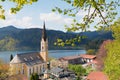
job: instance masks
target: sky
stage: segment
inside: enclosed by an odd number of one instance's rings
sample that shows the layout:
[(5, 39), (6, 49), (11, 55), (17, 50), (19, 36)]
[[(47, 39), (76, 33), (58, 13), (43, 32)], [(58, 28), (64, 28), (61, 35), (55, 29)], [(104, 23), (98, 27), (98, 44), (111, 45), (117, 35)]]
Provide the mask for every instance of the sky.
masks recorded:
[[(61, 0), (38, 0), (38, 2), (34, 3), (31, 5), (27, 5), (22, 8), (17, 14), (11, 14), (9, 8), (10, 10), (10, 8), (15, 6), (15, 4), (10, 2), (6, 2), (2, 3), (2, 4), (6, 11), (5, 13), (6, 17), (6, 20), (0, 20), (0, 28), (3, 27), (10, 25), (12, 25), (18, 28), (23, 28), (21, 29), (30, 28), (41, 28), (43, 27), (43, 23), (45, 20), (47, 30), (48, 29), (57, 30), (66, 31), (64, 26), (65, 24), (70, 25), (73, 19), (72, 17), (62, 15), (58, 13), (52, 12), (52, 9), (56, 7), (56, 6), (62, 8), (70, 8), (70, 6), (63, 1)], [(81, 12), (80, 10), (76, 17), (80, 18), (79, 19), (79, 21), (82, 21), (82, 17), (87, 13), (85, 12), (81, 10)], [(91, 30), (95, 30), (92, 26), (90, 29)], [(116, 16), (119, 17), (120, 15)]]

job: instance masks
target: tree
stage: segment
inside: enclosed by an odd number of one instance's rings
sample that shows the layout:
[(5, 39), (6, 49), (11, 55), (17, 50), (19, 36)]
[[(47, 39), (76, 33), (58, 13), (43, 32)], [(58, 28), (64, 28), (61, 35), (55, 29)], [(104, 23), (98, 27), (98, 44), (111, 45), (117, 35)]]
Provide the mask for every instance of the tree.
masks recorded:
[(78, 80), (82, 79), (81, 78), (82, 75), (83, 77), (86, 73), (86, 69), (84, 68), (80, 65), (75, 65), (69, 64), (68, 69), (76, 73), (78, 78)]
[(9, 70), (9, 66), (2, 61), (0, 61), (0, 80), (4, 80), (9, 76), (9, 72), (8, 74)]
[(88, 52), (85, 54), (91, 55), (95, 55), (95, 50), (94, 49), (90, 49), (86, 51)]
[(11, 53), (10, 58), (10, 62), (13, 58), (13, 55)]
[[(15, 3), (16, 6), (11, 8), (10, 10), (12, 14), (13, 12), (15, 14), (19, 11), (26, 5), (31, 4), (38, 1), (39, 0), (8, 0), (9, 1)], [(5, 11), (3, 6), (0, 4), (0, 19), (5, 19), (5, 14), (4, 16)], [(0, 2), (7, 2), (7, 0), (2, 0), (0, 0)]]
[[(115, 18), (115, 17), (117, 14), (117, 12), (115, 11), (118, 5), (119, 7), (120, 5), (119, 0), (112, 0), (108, 2), (106, 1), (108, 0), (61, 0), (64, 1), (67, 3), (69, 4), (67, 5), (71, 5), (72, 8), (68, 9), (64, 8), (66, 9), (63, 9), (63, 10), (58, 7), (54, 7), (56, 8), (51, 11), (57, 11), (61, 14), (62, 14), (74, 17), (73, 23), (71, 25), (71, 29), (69, 26), (68, 29), (66, 25), (66, 27), (68, 30), (69, 31), (76, 31), (81, 30), (83, 31), (88, 30), (86, 29), (90, 27), (90, 23), (91, 24), (95, 21), (96, 17), (99, 17), (100, 19), (98, 23), (95, 25), (99, 25), (100, 26), (95, 26), (95, 28), (102, 28), (103, 30), (104, 26), (109, 26), (110, 24), (111, 23), (112, 23)], [(22, 9), (25, 5), (32, 4), (35, 2), (39, 1), (37, 0), (10, 0), (8, 1), (12, 2), (16, 4), (16, 6), (11, 8), (10, 11), (11, 9), (11, 13), (16, 13)], [(89, 13), (87, 14), (83, 17), (83, 21), (82, 23), (78, 22), (77, 22), (75, 17), (80, 10), (86, 11)], [(1, 4), (0, 7), (0, 18), (5, 19), (4, 13), (5, 11), (3, 6)], [(5, 2), (8, 0), (1, 0), (1, 2)], [(108, 15), (104, 15), (105, 12)], [(103, 25), (104, 24), (106, 25)]]
[(10, 37), (5, 37), (4, 39), (0, 40), (0, 50), (8, 50), (9, 51), (17, 49), (16, 48), (17, 43), (18, 45), (18, 41)]
[(106, 46), (111, 43), (112, 43), (112, 40), (107, 40), (103, 41), (103, 42), (100, 46), (96, 55), (97, 65), (97, 70), (98, 70), (102, 71), (104, 67), (104, 61), (107, 56), (107, 51)]
[(105, 58), (104, 67), (104, 71), (108, 76), (110, 80), (119, 80), (120, 78), (119, 74), (120, 76), (120, 45), (119, 47), (120, 43), (120, 33), (119, 35), (120, 31), (120, 19), (114, 23), (111, 28), (112, 28), (113, 33), (114, 41), (106, 46), (107, 52), (107, 57)]
[[(120, 4), (119, 0), (112, 0), (108, 2), (106, 1), (108, 0), (62, 0), (64, 1), (68, 3), (68, 4), (72, 6), (72, 8), (66, 9), (67, 8), (63, 9), (62, 9), (58, 7), (54, 7), (56, 8), (52, 10), (55, 11), (56, 11), (60, 13), (61, 14), (62, 14), (74, 17), (75, 21), (74, 19), (72, 25), (71, 23), (71, 28), (67, 26), (65, 27), (69, 30), (67, 31), (76, 31), (80, 30), (84, 31), (88, 30), (86, 29), (89, 28), (91, 23), (93, 23), (95, 21), (96, 17), (100, 18), (100, 19), (97, 23), (95, 27), (96, 28), (100, 28), (98, 29), (102, 28), (103, 29), (105, 27), (110, 25), (113, 20), (114, 20), (116, 15), (117, 15), (116, 11), (115, 11), (117, 6), (120, 6)], [(88, 14), (86, 14), (83, 18), (83, 22), (81, 23), (76, 21), (76, 16), (78, 12), (79, 14), (80, 9), (81, 10), (88, 12)], [(105, 12), (108, 15), (104, 15)], [(103, 25), (104, 24), (106, 25)]]
[[(89, 30), (89, 29), (91, 26), (91, 24), (94, 24), (94, 28), (96, 28), (98, 30), (104, 30), (109, 29), (109, 30), (111, 29), (110, 26), (114, 21), (114, 19), (117, 17), (115, 17), (117, 14), (116, 8), (120, 6), (120, 0), (112, 0), (108, 2), (107, 0), (62, 0), (64, 1), (70, 5), (71, 6), (73, 7), (71, 8), (67, 8), (63, 9), (63, 8), (61, 9), (60, 7), (56, 7), (51, 11), (56, 12), (57, 12), (64, 15), (69, 15), (67, 16), (73, 17), (73, 23), (72, 21), (71, 26), (67, 25), (65, 25), (65, 27), (68, 31), (72, 32), (85, 31)], [(58, 40), (58, 45), (59, 45), (63, 46), (64, 44), (69, 43), (74, 46), (74, 42), (76, 41), (80, 41), (79, 35), (78, 37), (73, 39), (67, 40), (66, 40), (61, 41), (61, 44), (59, 38)], [(82, 19), (82, 21), (78, 19), (78, 16), (77, 15), (81, 10), (86, 12), (88, 13), (84, 15)], [(100, 20), (96, 21), (96, 18)]]
[(38, 74), (36, 73), (35, 73), (30, 76), (30, 80), (38, 80), (39, 78)]

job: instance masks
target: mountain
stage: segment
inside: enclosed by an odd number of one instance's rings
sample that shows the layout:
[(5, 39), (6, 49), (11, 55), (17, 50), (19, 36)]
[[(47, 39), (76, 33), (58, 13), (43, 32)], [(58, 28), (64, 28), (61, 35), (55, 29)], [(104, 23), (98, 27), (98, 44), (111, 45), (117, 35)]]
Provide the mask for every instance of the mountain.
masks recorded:
[(15, 35), (15, 34), (20, 32), (22, 30), (20, 29), (19, 29), (13, 26), (5, 26), (7, 27), (0, 28), (0, 39), (2, 39), (6, 36), (11, 36)]
[[(13, 50), (39, 50), (41, 38), (41, 33), (42, 29), (37, 28), (23, 29), (19, 29), (13, 26), (9, 26), (1, 28), (0, 29), (0, 50), (12, 50), (10, 49), (12, 48), (7, 46), (15, 46), (12, 49)], [(89, 44), (92, 43), (94, 43), (94, 45), (97, 44), (99, 45), (103, 40), (109, 39), (113, 39), (112, 37), (112, 33), (110, 32), (106, 32), (102, 31), (98, 32), (99, 31), (90, 32), (74, 33), (65, 32), (53, 30), (47, 30), (47, 34), (49, 43), (48, 46), (49, 44), (49, 49), (65, 49), (66, 47), (65, 47), (54, 46), (54, 41), (55, 43), (57, 39), (60, 38), (64, 40), (76, 37), (76, 35), (84, 36), (88, 36), (86, 37), (88, 38), (82, 39), (80, 43), (77, 43), (77, 46), (81, 48), (81, 47), (83, 48), (87, 48), (86, 45), (93, 46)], [(71, 47), (67, 47), (68, 50), (68, 48), (69, 48)], [(97, 48), (96, 45), (95, 48)], [(8, 43), (9, 41), (9, 45)], [(75, 47), (74, 48), (75, 50)], [(14, 48), (16, 49), (13, 49)]]

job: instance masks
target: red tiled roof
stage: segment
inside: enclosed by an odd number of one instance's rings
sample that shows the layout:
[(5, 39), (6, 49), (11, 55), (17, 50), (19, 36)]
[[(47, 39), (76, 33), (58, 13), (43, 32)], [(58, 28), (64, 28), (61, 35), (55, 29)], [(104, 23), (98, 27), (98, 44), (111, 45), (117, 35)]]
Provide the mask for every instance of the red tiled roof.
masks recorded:
[(97, 56), (93, 55), (90, 55), (82, 54), (80, 55), (68, 56), (60, 58), (58, 59), (61, 60), (69, 60), (76, 59), (81, 57), (84, 58), (93, 59)]
[(96, 55), (91, 55), (81, 54), (80, 56), (83, 58), (87, 58), (92, 59), (96, 57)]
[(102, 72), (96, 71), (98, 72), (92, 72), (87, 76), (87, 80), (108, 80), (108, 77)]
[(76, 59), (82, 57), (80, 55), (77, 55), (73, 56), (68, 56), (60, 58), (59, 60), (69, 60)]

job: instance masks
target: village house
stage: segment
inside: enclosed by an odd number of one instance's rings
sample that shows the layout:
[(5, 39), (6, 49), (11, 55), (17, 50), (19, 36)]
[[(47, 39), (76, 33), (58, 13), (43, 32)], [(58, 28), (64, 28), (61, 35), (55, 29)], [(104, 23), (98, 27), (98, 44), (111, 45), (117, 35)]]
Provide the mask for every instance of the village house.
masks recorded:
[(42, 33), (41, 46), (41, 50), (40, 52), (26, 53), (19, 54), (15, 55), (15, 57), (11, 60), (10, 65), (11, 75), (16, 74), (21, 74), (27, 76), (28, 80), (29, 80), (31, 74), (36, 73), (39, 75), (43, 74), (47, 68), (48, 56), (48, 42), (45, 26), (45, 22), (43, 28)]
[(94, 55), (81, 54), (80, 57), (81, 55), (82, 62), (86, 63), (93, 62), (95, 60), (96, 56)]
[(80, 55), (68, 56), (59, 58), (59, 59), (51, 62), (51, 65), (55, 65), (66, 68), (67, 66), (68, 68), (68, 64), (80, 64), (84, 66), (88, 66), (89, 65), (94, 66), (96, 57), (97, 56), (93, 55), (82, 54)]
[(108, 80), (107, 74), (106, 76), (103, 72), (98, 71), (94, 72), (96, 71), (89, 73), (86, 80)]

